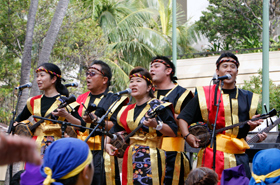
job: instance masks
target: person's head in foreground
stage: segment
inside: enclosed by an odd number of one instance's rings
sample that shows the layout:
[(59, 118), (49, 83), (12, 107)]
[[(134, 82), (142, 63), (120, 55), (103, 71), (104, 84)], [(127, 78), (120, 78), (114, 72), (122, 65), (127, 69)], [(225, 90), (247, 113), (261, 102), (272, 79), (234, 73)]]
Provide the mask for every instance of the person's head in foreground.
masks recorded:
[(73, 138), (64, 138), (56, 141), (50, 145), (47, 149), (43, 159), (43, 163), (40, 170), (41, 174), (45, 179), (43, 185), (49, 185), (51, 184), (56, 185), (90, 185), (93, 177), (93, 173), (92, 154), (87, 144), (81, 140)]
[(185, 182), (186, 185), (216, 185), (218, 182), (218, 174), (217, 176), (216, 172), (209, 168), (204, 167), (200, 167), (192, 170), (189, 174), (186, 181)]
[(275, 148), (271, 148), (271, 149), (262, 150), (256, 153), (253, 159), (252, 176), (250, 180), (250, 185), (255, 185), (276, 184), (280, 183), (280, 159), (279, 161), (280, 154), (280, 150)]

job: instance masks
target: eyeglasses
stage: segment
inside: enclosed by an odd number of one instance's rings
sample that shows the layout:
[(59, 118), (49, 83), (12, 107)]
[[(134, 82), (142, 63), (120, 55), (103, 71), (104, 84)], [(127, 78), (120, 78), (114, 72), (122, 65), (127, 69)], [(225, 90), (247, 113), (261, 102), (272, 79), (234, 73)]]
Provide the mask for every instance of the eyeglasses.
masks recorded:
[(86, 78), (89, 74), (90, 77), (93, 77), (98, 73), (94, 72), (86, 72)]

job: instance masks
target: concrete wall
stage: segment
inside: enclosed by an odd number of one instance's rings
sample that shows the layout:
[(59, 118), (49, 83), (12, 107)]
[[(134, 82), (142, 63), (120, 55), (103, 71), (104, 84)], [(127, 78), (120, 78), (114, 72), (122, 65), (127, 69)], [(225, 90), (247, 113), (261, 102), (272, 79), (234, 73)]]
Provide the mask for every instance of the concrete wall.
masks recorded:
[[(191, 90), (194, 90), (196, 86), (204, 86), (209, 85), (210, 81), (215, 73), (216, 67), (215, 63), (219, 56), (212, 56), (210, 57), (198, 58), (178, 60), (177, 63), (177, 71), (178, 83), (182, 86)], [(244, 83), (244, 80), (250, 80), (250, 76), (257, 75), (258, 71), (262, 69), (262, 53), (252, 53), (250, 54), (237, 54), (240, 63), (239, 72), (237, 79), (237, 86), (241, 87)], [(274, 51), (269, 53), (269, 77), (275, 84), (280, 85), (280, 51)]]

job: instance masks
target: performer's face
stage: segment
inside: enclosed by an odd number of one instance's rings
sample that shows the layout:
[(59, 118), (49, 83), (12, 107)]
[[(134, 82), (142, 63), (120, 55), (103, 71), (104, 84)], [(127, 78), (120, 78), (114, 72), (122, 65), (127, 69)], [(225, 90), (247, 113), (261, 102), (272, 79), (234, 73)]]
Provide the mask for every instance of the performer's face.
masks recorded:
[[(103, 85), (107, 83), (107, 80), (105, 79), (109, 79), (108, 78), (104, 76), (97, 70), (93, 69), (89, 69), (87, 72), (86, 77), (87, 85), (87, 89), (89, 90), (93, 90), (93, 91), (97, 90), (97, 89), (102, 87)], [(101, 72), (101, 66), (97, 64), (95, 64), (90, 67), (93, 67), (99, 69)]]
[(238, 74), (238, 69), (235, 63), (234, 62), (230, 62), (230, 60), (234, 60), (235, 59), (229, 57), (225, 57), (220, 60), (229, 60), (225, 62), (223, 62), (220, 64), (218, 69), (216, 69), (216, 72), (218, 76), (223, 76), (227, 74), (229, 74), (233, 77), (230, 79), (226, 79), (225, 78), (224, 83), (231, 84), (235, 84), (236, 78)]
[[(57, 79), (57, 78), (55, 75), (51, 80), (51, 78), (50, 74), (45, 72), (46, 71), (39, 71), (37, 74), (36, 80), (38, 85), (38, 88), (41, 90), (46, 90), (50, 88), (51, 86), (55, 86), (55, 82)], [(42, 68), (44, 67), (39, 67)]]
[(167, 68), (164, 64), (157, 62), (155, 62), (151, 64), (150, 69), (150, 73), (152, 77), (152, 79), (155, 84), (160, 82), (164, 80), (163, 79), (167, 78), (171, 78), (169, 76), (172, 71), (172, 69), (171, 68)]
[(148, 96), (149, 92), (149, 91), (151, 88), (152, 87), (147, 85), (147, 81), (144, 79), (140, 77), (132, 77), (130, 80), (129, 88), (132, 90), (131, 95), (133, 97), (137, 99), (137, 98), (140, 99), (145, 97)]

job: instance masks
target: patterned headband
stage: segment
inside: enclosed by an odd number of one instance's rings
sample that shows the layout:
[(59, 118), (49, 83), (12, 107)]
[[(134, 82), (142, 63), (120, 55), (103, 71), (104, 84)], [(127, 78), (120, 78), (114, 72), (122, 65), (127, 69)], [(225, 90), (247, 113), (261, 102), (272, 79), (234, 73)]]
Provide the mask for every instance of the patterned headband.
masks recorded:
[(166, 67), (171, 68), (171, 67), (168, 63), (161, 59), (156, 59), (150, 63), (153, 64), (154, 62), (158, 62), (164, 64)]
[[(162, 63), (163, 64), (168, 68), (172, 68), (168, 63), (161, 59), (156, 59), (150, 63), (152, 64), (156, 62)], [(174, 74), (174, 70), (173, 68), (171, 74), (173, 75)]]
[(151, 79), (147, 78), (147, 77), (142, 75), (138, 73), (136, 73), (129, 76), (130, 80), (132, 77), (139, 77), (144, 79), (150, 83), (152, 86), (153, 84), (153, 83)]
[(44, 71), (45, 72), (53, 75), (56, 76), (64, 81), (66, 80), (62, 78), (62, 76), (52, 71), (48, 70), (44, 68), (39, 68), (36, 70), (36, 74), (37, 73), (41, 71)]
[(94, 69), (101, 73), (103, 76), (106, 76), (102, 71), (95, 67), (90, 67), (87, 69)]

